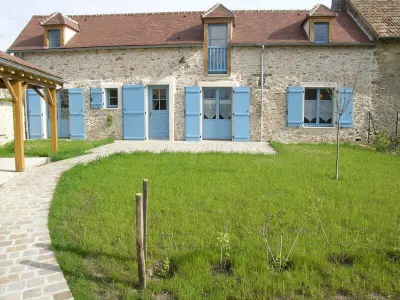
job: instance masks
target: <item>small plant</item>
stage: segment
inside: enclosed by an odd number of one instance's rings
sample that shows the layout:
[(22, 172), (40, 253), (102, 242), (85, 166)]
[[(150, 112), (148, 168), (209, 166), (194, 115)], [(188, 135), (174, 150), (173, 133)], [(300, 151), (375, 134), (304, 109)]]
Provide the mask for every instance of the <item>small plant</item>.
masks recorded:
[[(276, 224), (277, 230), (279, 234), (279, 242), (276, 254), (272, 250), (271, 243), (268, 237), (268, 230), (271, 226), (271, 224), (274, 220), (274, 216), (271, 214), (267, 216), (266, 221), (263, 227), (263, 237), (265, 241), (267, 249), (267, 259), (271, 264), (272, 268), (279, 271), (287, 270), (290, 268), (291, 264), (290, 260), (290, 256), (297, 242), (300, 235), (303, 230), (303, 227), (300, 228), (293, 242), (287, 255), (284, 255), (283, 250), (283, 245), (284, 233), (287, 222), (284, 220), (285, 213), (281, 211), (277, 214), (276, 220)], [(271, 259), (268, 257), (271, 256)]]
[(220, 232), (217, 237), (217, 245), (219, 246), (220, 250), (220, 265), (222, 266), (226, 266), (229, 257), (230, 243), (229, 234), (226, 232)]
[(162, 265), (160, 269), (159, 273), (161, 277), (165, 278), (169, 275), (170, 265), (170, 259), (168, 257), (164, 257), (162, 261)]
[(374, 139), (374, 146), (377, 152), (384, 152), (388, 151), (389, 147), (391, 143), (389, 135), (387, 131), (384, 130), (378, 133), (377, 133)]
[(173, 231), (170, 237), (169, 242), (170, 246), (167, 246), (166, 236), (167, 235), (163, 232), (161, 236), (162, 238), (162, 246), (164, 253), (162, 260), (158, 261), (151, 269), (151, 274), (154, 274), (155, 276), (150, 275), (151, 277), (160, 278), (168, 278), (173, 276), (177, 269), (176, 265), (175, 265), (171, 262), (170, 255), (168, 249), (173, 247), (172, 246), (173, 236)]
[(108, 131), (111, 127), (113, 123), (113, 117), (112, 115), (108, 115), (106, 119), (106, 127)]

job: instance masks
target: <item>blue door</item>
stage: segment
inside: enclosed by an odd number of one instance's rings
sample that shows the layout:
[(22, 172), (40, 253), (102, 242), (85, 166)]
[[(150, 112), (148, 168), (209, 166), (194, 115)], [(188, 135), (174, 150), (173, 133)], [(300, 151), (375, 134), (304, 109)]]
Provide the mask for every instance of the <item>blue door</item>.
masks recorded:
[(235, 96), (234, 109), (234, 135), (233, 140), (236, 142), (248, 142), (250, 139), (250, 117), (249, 119), (250, 113), (249, 114), (250, 106), (250, 89), (247, 87), (236, 87), (234, 91)]
[(125, 85), (122, 87), (123, 111), (123, 138), (126, 140), (145, 140), (145, 87), (142, 85)]
[(204, 88), (203, 93), (203, 139), (220, 140), (232, 140), (232, 88)]
[(29, 139), (43, 139), (44, 137), (43, 118), (42, 101), (41, 97), (32, 89), (27, 90), (28, 102), (28, 117)]
[(200, 132), (201, 116), (201, 91), (199, 87), (185, 87), (185, 141), (199, 141), (201, 138)]
[(149, 104), (149, 138), (154, 139), (168, 139), (169, 137), (169, 90), (167, 86), (153, 86), (149, 88), (148, 94)]
[(84, 115), (84, 96), (82, 88), (73, 88), (69, 90), (69, 110), (70, 132), (70, 139), (81, 140), (85, 138)]
[[(57, 111), (58, 133), (58, 137), (61, 138), (70, 138), (69, 125), (69, 103), (68, 90), (64, 89), (64, 90), (57, 91)], [(47, 104), (48, 113), (47, 126), (48, 131), (47, 134), (49, 138), (51, 137), (50, 116), (50, 114), (49, 105)]]

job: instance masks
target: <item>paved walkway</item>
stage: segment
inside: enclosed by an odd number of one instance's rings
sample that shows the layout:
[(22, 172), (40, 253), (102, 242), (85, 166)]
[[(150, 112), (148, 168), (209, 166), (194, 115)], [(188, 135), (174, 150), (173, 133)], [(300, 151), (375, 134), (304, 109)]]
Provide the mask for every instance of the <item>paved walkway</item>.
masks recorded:
[[(15, 170), (15, 159), (13, 158), (0, 158), (0, 186), (2, 185), (10, 179), (15, 176), (21, 175), (23, 173), (17, 172)], [(48, 158), (42, 157), (31, 157), (29, 158), (25, 158), (25, 170), (28, 170), (38, 166), (46, 164), (48, 162)]]
[(56, 185), (61, 173), (71, 168), (76, 164), (90, 161), (100, 156), (105, 156), (119, 152), (148, 151), (159, 153), (164, 151), (211, 152), (239, 152), (272, 154), (276, 152), (265, 143), (201, 142), (183, 142), (151, 141), (141, 142), (118, 141), (114, 143), (94, 149), (91, 154), (45, 165), (27, 171), (11, 179), (0, 188), (0, 299), (72, 299), (67, 283), (50, 248), (50, 239), (47, 222), (50, 204)]

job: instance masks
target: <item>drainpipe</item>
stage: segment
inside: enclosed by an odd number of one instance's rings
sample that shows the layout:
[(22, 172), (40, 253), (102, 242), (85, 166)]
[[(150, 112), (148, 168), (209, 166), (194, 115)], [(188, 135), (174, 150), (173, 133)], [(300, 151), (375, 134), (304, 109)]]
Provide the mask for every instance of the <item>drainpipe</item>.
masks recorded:
[(29, 139), (28, 133), (29, 135), (28, 126), (28, 108), (27, 97), (27, 93), (25, 90), (24, 97), (24, 117), (25, 133), (25, 138), (26, 140)]
[(261, 62), (261, 108), (260, 127), (260, 142), (264, 141), (263, 140), (263, 109), (264, 93), (263, 95), (264, 89), (263, 87), (264, 83), (264, 45), (262, 45)]

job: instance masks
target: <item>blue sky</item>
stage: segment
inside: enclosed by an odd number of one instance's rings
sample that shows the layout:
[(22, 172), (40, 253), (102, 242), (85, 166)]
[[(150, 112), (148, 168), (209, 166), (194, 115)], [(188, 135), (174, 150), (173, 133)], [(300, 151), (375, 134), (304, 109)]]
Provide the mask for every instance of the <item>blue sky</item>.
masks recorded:
[(207, 9), (216, 3), (219, 2), (233, 10), (238, 9), (310, 9), (317, 3), (326, 4), (329, 8), (332, 0), (229, 0), (135, 0), (35, 0), (21, 0), (11, 1), (1, 0), (5, 2), (0, 13), (0, 50), (5, 51), (12, 43), (30, 19), (32, 15), (46, 15), (58, 11), (64, 14), (90, 14), (113, 13), (155, 12), (162, 11), (202, 11)]

